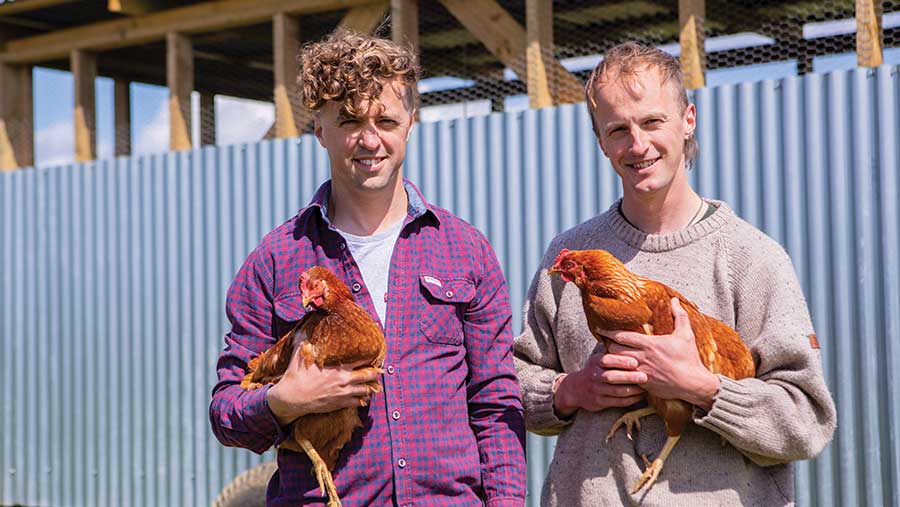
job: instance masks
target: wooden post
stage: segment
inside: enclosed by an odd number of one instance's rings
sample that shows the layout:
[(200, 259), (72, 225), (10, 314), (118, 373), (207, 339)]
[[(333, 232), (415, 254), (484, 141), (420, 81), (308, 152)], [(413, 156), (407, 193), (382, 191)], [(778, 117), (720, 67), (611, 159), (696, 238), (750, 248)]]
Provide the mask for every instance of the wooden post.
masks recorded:
[(131, 155), (131, 126), (130, 95), (130, 81), (117, 79), (114, 83), (114, 152), (115, 156), (127, 156)]
[(419, 46), (419, 29), (418, 0), (391, 0), (391, 19), (392, 39), (395, 43), (402, 44), (407, 44), (412, 47), (416, 56), (418, 56)]
[(70, 54), (70, 66), (74, 82), (74, 98), (75, 158), (77, 162), (84, 162), (94, 160), (96, 156), (95, 90), (95, 82), (97, 75), (97, 60), (95, 54), (80, 50), (73, 50)]
[(706, 58), (704, 42), (703, 20), (705, 16), (705, 0), (678, 0), (680, 33), (681, 63), (684, 74), (685, 87), (690, 90), (705, 87), (705, 74)]
[(554, 105), (558, 94), (555, 89), (557, 83), (555, 77), (548, 74), (550, 70), (549, 60), (553, 58), (553, 9), (551, 0), (526, 0), (526, 30), (527, 44), (526, 48), (527, 80), (527, 86), (530, 108), (536, 109)]
[(200, 140), (201, 146), (212, 145), (216, 145), (216, 122), (214, 94), (200, 94)]
[(33, 165), (34, 138), (33, 133), (33, 103), (32, 68), (28, 65), (16, 66), (0, 63), (0, 171), (9, 171), (21, 167), (27, 167)]
[(170, 31), (167, 35), (167, 82), (169, 90), (170, 130), (170, 149), (175, 151), (191, 149), (191, 93), (194, 87), (192, 44), (190, 38), (183, 34)]
[(273, 17), (274, 83), (275, 123), (275, 137), (280, 138), (295, 137), (299, 134), (297, 125), (302, 109), (298, 96), (296, 82), (298, 75), (298, 64), (297, 60), (300, 46), (298, 19), (280, 12)]
[(856, 39), (858, 65), (862, 67), (875, 67), (883, 64), (883, 42), (882, 19), (883, 6), (881, 0), (855, 0), (857, 32)]
[[(499, 4), (494, 0), (481, 0), (474, 2), (467, 0), (438, 0), (471, 33), (499, 60), (514, 71), (523, 80), (527, 80), (526, 50), (527, 38), (525, 29)], [(550, 55), (543, 60), (548, 67), (547, 74), (556, 77), (559, 103), (576, 103), (584, 100), (584, 89), (581, 80), (564, 68), (554, 57)]]

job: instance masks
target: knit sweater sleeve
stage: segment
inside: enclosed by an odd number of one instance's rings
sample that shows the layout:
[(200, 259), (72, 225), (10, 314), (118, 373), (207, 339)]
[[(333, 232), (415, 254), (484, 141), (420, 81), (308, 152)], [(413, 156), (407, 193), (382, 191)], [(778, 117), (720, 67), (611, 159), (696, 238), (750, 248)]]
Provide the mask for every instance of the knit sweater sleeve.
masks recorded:
[(823, 376), (820, 351), (810, 337), (814, 333), (804, 296), (789, 257), (779, 245), (760, 233), (752, 245), (746, 241), (737, 241), (730, 246), (729, 259), (734, 294), (736, 329), (748, 344), (757, 366), (756, 378), (733, 380), (720, 375), (720, 390), (710, 411), (705, 413), (698, 409), (695, 413), (695, 423), (721, 435), (751, 460), (762, 466), (812, 458), (820, 452), (831, 439), (836, 425), (835, 407)]
[(556, 343), (555, 319), (558, 308), (558, 299), (553, 287), (551, 278), (547, 271), (560, 247), (552, 243), (546, 252), (539, 269), (532, 280), (525, 302), (522, 334), (515, 339), (514, 346), (515, 365), (520, 384), (527, 430), (546, 436), (556, 435), (562, 432), (570, 423), (557, 417), (553, 405), (553, 396), (552, 387), (555, 380), (563, 371)]

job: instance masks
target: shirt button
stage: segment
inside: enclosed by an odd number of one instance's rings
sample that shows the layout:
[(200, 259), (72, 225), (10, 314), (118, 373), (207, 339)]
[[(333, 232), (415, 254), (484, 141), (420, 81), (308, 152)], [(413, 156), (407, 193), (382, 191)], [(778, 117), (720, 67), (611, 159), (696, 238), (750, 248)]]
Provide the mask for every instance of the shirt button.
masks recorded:
[(345, 249), (346, 245), (344, 242), (341, 242), (340, 245), (340, 249)]
[(405, 467), (407, 463), (405, 459), (404, 458), (400, 458), (397, 463), (398, 465), (398, 467), (403, 468)]
[(392, 418), (395, 420), (399, 420), (401, 415), (399, 411), (396, 410), (392, 412)]
[(394, 366), (393, 365), (389, 365), (387, 368), (388, 375), (389, 374), (394, 374), (395, 370)]
[(445, 296), (449, 298), (453, 296), (453, 291), (449, 290), (447, 292), (446, 290)]
[(358, 283), (354, 283), (352, 286), (353, 293), (354, 292), (359, 292), (360, 288), (361, 290), (361, 285)]

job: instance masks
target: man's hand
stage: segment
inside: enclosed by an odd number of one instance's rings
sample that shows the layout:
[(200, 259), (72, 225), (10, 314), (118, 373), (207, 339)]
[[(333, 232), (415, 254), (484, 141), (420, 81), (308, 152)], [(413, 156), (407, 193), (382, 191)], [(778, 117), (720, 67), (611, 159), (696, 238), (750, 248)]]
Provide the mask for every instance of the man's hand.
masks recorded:
[(646, 374), (647, 381), (640, 385), (655, 396), (665, 399), (681, 399), (707, 410), (711, 409), (715, 396), (718, 392), (720, 382), (717, 376), (710, 372), (701, 362), (687, 313), (681, 306), (677, 298), (673, 298), (671, 304), (674, 320), (674, 332), (669, 335), (651, 336), (633, 332), (621, 331), (602, 332), (602, 334), (615, 342), (608, 347), (611, 353), (635, 359), (639, 363), (636, 370)]
[(637, 385), (647, 381), (646, 374), (635, 370), (639, 363), (634, 358), (611, 354), (596, 353), (591, 356), (583, 369), (568, 375), (561, 381), (554, 396), (554, 407), (558, 416), (567, 417), (580, 408), (595, 412), (610, 407), (625, 407), (638, 402), (645, 391)]
[(307, 368), (300, 356), (301, 347), (296, 347), (292, 356), (290, 364), (279, 382), (269, 389), (266, 396), (270, 408), (280, 425), (284, 426), (304, 415), (312, 413), (323, 413), (349, 407), (358, 407), (367, 402), (372, 391), (370, 384), (378, 378), (378, 370), (374, 368), (366, 368), (353, 372), (354, 368), (366, 365), (366, 361), (356, 364), (319, 368), (315, 363)]

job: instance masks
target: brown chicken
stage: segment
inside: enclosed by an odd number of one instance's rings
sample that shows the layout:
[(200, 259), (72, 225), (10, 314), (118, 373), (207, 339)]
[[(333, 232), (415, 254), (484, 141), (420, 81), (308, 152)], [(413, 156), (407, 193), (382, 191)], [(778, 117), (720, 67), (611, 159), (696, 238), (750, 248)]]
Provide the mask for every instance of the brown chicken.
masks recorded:
[[(374, 368), (380, 373), (386, 350), (386, 343), (381, 329), (363, 308), (356, 304), (346, 285), (327, 269), (316, 266), (302, 273), (299, 283), (303, 305), (308, 311), (295, 327), (259, 356), (249, 362), (248, 371), (240, 385), (249, 391), (279, 381), (288, 367), (295, 347), (300, 347), (300, 356), (307, 368), (314, 363), (320, 367), (341, 365), (366, 361), (366, 365), (355, 371)], [(313, 464), (313, 470), (323, 494), (329, 497), (328, 507), (340, 507), (341, 503), (331, 475), (343, 447), (351, 438), (353, 431), (362, 425), (357, 408), (344, 408), (332, 412), (303, 415), (292, 423), (292, 435), (280, 444), (280, 448), (306, 453)], [(374, 393), (383, 389), (377, 380), (370, 384), (370, 391)]]
[[(609, 340), (598, 334), (597, 330), (617, 331), (623, 330), (655, 335), (671, 334), (675, 328), (671, 307), (671, 299), (677, 297), (689, 318), (701, 362), (710, 372), (737, 379), (755, 376), (755, 366), (750, 352), (735, 330), (724, 323), (700, 312), (696, 306), (670, 287), (635, 274), (610, 253), (603, 250), (572, 251), (563, 249), (548, 272), (559, 274), (566, 282), (574, 282), (581, 292), (584, 309), (591, 332), (608, 350)], [(624, 423), (630, 436), (632, 426), (640, 427), (639, 418), (656, 413), (663, 419), (668, 437), (659, 455), (652, 463), (644, 456), (646, 468), (631, 492), (636, 493), (646, 486), (648, 490), (659, 475), (666, 459), (678, 441), (685, 427), (692, 419), (693, 406), (685, 401), (658, 398), (648, 393), (649, 406), (626, 413), (613, 424), (607, 436), (608, 441)]]

